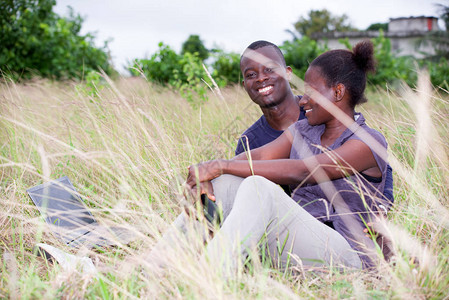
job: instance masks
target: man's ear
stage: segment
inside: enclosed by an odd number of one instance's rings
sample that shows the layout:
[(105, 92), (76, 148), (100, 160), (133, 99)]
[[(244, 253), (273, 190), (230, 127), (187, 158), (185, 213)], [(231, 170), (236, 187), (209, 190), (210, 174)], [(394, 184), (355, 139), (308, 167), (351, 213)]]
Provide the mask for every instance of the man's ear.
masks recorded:
[(292, 68), (289, 66), (287, 66), (286, 69), (286, 77), (288, 81), (290, 81), (292, 76)]
[(344, 84), (340, 83), (339, 83), (335, 86), (334, 90), (335, 96), (335, 100), (338, 101), (342, 100), (345, 95), (346, 91), (346, 88)]

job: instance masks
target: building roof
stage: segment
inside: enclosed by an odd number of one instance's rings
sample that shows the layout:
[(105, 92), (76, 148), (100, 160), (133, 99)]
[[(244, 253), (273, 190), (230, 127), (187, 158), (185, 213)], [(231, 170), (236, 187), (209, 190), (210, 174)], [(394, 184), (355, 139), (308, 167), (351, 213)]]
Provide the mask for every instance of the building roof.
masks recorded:
[[(352, 31), (350, 32), (337, 32), (317, 33), (313, 33), (311, 36), (312, 39), (326, 39), (333, 38), (337, 39), (348, 38), (374, 38), (379, 36), (379, 31)], [(394, 32), (388, 31), (384, 31), (384, 36), (390, 38), (419, 37), (427, 36), (428, 32), (415, 30), (413, 31), (400, 31)]]
[(409, 17), (404, 17), (392, 18), (388, 19), (391, 21), (389, 22), (398, 20), (413, 19), (434, 19), (438, 20), (438, 18), (433, 16), (411, 16)]

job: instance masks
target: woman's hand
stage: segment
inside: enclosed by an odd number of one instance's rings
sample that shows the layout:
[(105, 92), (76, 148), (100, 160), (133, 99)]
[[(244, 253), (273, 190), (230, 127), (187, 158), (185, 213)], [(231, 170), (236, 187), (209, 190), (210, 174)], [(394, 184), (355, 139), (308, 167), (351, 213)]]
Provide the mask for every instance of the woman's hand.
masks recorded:
[(382, 218), (377, 218), (372, 222), (368, 222), (367, 227), (363, 231), (367, 237), (371, 238), (374, 237), (378, 245), (381, 249), (385, 259), (388, 263), (395, 254), (392, 239), (386, 226), (385, 220), (380, 219)]
[(222, 170), (223, 160), (211, 160), (213, 161), (203, 162), (196, 165), (192, 165), (188, 167), (189, 172), (187, 178), (186, 183), (191, 189), (201, 182), (209, 181), (223, 174)]

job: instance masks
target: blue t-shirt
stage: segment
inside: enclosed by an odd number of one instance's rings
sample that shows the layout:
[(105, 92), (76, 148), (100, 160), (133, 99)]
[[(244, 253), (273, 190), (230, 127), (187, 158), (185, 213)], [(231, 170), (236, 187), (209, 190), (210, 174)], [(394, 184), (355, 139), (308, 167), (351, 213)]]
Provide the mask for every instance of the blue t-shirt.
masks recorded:
[[(264, 115), (262, 115), (259, 119), (242, 134), (239, 140), (235, 151), (235, 155), (239, 154), (246, 151), (249, 143), (249, 149), (255, 149), (264, 145), (274, 140), (280, 136), (284, 131), (273, 129), (268, 123)], [(385, 204), (387, 210), (389, 209), (394, 201), (393, 190), (393, 182), (392, 169), (389, 164), (387, 167), (387, 173), (384, 192), (384, 198), (388, 200)], [(301, 106), (300, 108), (300, 114), (298, 120), (305, 119), (305, 112)], [(284, 190), (288, 190), (284, 188)]]
[[(274, 140), (280, 136), (284, 131), (282, 130), (276, 130), (271, 127), (268, 123), (265, 116), (263, 114), (259, 119), (242, 134), (239, 140), (235, 151), (235, 155), (237, 155), (248, 150), (248, 143), (249, 145), (249, 149), (255, 149), (260, 147)], [(301, 120), (305, 118), (305, 112), (301, 106), (300, 109), (300, 114), (298, 120)]]

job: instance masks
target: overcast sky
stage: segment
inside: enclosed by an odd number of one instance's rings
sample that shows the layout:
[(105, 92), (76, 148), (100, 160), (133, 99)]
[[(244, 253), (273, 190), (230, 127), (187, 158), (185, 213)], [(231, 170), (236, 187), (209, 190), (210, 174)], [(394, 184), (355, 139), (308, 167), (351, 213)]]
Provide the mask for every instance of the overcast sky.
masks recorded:
[(123, 64), (133, 59), (148, 57), (156, 51), (161, 40), (177, 51), (190, 34), (198, 34), (208, 48), (218, 46), (226, 51), (242, 52), (247, 45), (256, 40), (263, 39), (279, 44), (292, 38), (284, 29), (291, 29), (300, 16), (306, 16), (311, 9), (327, 9), (336, 15), (346, 14), (354, 27), (365, 30), (371, 23), (387, 22), (391, 18), (414, 16), (437, 16), (438, 11), (435, 3), (449, 4), (447, 0), (283, 0), (171, 0), (57, 0), (55, 12), (65, 17), (68, 13), (67, 5), (73, 7), (74, 11), (84, 17), (82, 34), (95, 31), (97, 44), (102, 45), (103, 40), (112, 39), (109, 45), (115, 67), (123, 73)]

